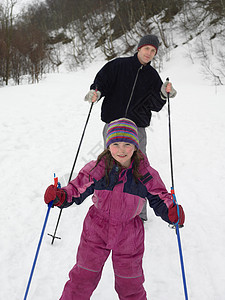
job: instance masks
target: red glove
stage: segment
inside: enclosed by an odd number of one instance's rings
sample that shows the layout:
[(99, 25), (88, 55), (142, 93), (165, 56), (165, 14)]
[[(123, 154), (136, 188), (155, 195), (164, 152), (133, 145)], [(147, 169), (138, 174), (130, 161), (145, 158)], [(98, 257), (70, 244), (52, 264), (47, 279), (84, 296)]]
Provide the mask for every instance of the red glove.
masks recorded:
[(48, 204), (52, 201), (54, 206), (61, 206), (64, 202), (66, 199), (66, 195), (65, 191), (62, 190), (57, 188), (53, 185), (51, 185), (46, 189), (45, 193), (44, 198), (45, 203)]
[[(172, 223), (176, 223), (178, 221), (177, 206), (178, 205), (171, 204), (171, 205), (168, 210), (168, 215), (169, 219)], [(185, 215), (183, 209), (181, 205), (179, 205), (179, 221), (178, 225), (183, 225), (185, 220)]]

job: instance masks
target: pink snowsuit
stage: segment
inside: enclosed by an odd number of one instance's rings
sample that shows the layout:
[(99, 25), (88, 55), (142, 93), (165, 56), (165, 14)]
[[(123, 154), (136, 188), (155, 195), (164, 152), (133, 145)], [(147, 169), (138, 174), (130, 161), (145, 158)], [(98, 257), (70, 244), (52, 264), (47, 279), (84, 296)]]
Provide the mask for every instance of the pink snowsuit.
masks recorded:
[(62, 207), (66, 207), (74, 203), (79, 204), (83, 202), (85, 198), (92, 194), (92, 198), (94, 205), (91, 206), (84, 220), (83, 229), (77, 254), (77, 260), (76, 264), (69, 273), (70, 280), (66, 284), (60, 300), (88, 300), (97, 286), (100, 279), (103, 267), (111, 251), (112, 251), (112, 259), (115, 276), (115, 289), (118, 294), (120, 300), (147, 300), (146, 293), (143, 286), (144, 278), (142, 266), (142, 261), (144, 250), (144, 230), (142, 221), (139, 215), (146, 200), (148, 200), (150, 205), (154, 210), (156, 215), (160, 216), (169, 223), (171, 223), (168, 218), (168, 208), (172, 203), (171, 195), (167, 191), (156, 170), (151, 168), (146, 157), (140, 164), (139, 170), (142, 175), (137, 184), (132, 174), (132, 162), (130, 167), (118, 173), (118, 168), (115, 164), (109, 175), (109, 181), (108, 186), (105, 179), (105, 164), (103, 159), (93, 170), (96, 162), (92, 161), (81, 170), (76, 178), (69, 183), (69, 185), (63, 188), (67, 194), (67, 198)]

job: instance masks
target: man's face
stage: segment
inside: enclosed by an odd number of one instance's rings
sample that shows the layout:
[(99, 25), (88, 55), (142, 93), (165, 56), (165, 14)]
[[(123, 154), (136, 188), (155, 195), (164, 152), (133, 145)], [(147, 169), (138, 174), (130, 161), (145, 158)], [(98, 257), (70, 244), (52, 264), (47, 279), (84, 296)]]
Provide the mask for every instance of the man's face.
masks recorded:
[(141, 64), (145, 65), (151, 61), (154, 57), (156, 55), (156, 51), (155, 47), (151, 46), (152, 45), (148, 45), (141, 47), (138, 51), (138, 58)]

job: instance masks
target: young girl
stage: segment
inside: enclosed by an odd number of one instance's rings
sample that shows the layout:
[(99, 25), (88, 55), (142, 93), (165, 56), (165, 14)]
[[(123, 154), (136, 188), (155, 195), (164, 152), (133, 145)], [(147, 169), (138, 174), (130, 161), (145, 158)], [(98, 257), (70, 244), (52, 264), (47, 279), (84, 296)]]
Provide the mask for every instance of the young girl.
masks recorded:
[[(143, 286), (144, 278), (142, 266), (142, 261), (144, 249), (144, 230), (143, 223), (139, 215), (146, 200), (157, 215), (170, 224), (178, 221), (177, 209), (156, 170), (151, 167), (146, 157), (138, 150), (139, 146), (137, 128), (134, 122), (126, 118), (122, 118), (109, 123), (106, 142), (108, 148), (101, 153), (96, 161), (92, 161), (85, 165), (76, 178), (65, 187), (60, 190), (52, 185), (47, 188), (44, 199), (47, 204), (53, 200), (54, 205), (64, 209), (74, 203), (81, 204), (89, 195), (93, 194), (92, 199), (94, 204), (90, 208), (84, 220), (83, 229), (77, 254), (77, 260), (76, 264), (69, 273), (70, 280), (65, 285), (61, 300), (89, 300), (100, 279), (103, 267), (111, 251), (115, 278), (115, 289), (120, 299), (147, 300), (146, 293)], [(179, 224), (184, 225), (184, 211), (179, 205)]]

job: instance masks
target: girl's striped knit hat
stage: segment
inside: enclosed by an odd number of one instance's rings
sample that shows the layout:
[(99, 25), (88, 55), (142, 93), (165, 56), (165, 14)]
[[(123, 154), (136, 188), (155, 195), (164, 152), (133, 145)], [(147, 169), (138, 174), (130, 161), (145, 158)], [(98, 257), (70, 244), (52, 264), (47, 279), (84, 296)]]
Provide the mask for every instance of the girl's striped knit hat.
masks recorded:
[(139, 147), (139, 143), (137, 127), (135, 123), (133, 121), (126, 118), (120, 118), (109, 123), (106, 138), (106, 143), (107, 149), (110, 144), (117, 142), (125, 142), (130, 143), (136, 146), (137, 150)]

